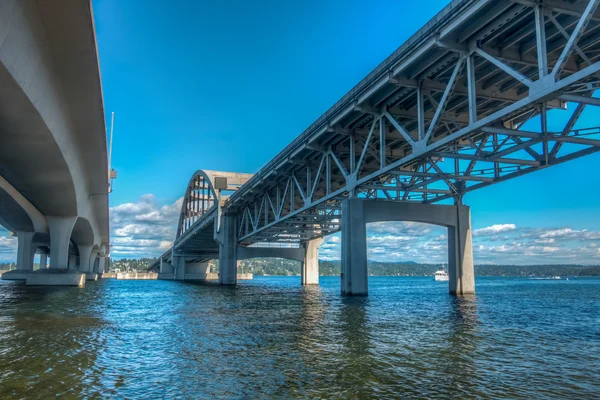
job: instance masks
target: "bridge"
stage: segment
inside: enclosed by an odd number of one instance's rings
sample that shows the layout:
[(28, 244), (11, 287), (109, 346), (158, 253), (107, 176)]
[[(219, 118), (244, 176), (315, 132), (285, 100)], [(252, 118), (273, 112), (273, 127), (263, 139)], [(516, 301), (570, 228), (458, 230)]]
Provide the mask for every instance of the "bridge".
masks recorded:
[[(17, 269), (3, 274), (2, 279), (26, 280), (29, 285), (84, 285), (86, 279), (96, 279), (96, 272), (103, 272), (109, 241), (108, 200), (108, 164), (102, 90), (91, 4), (86, 0), (37, 1), (33, 0), (5, 0), (0, 7), (0, 119), (0, 223), (18, 238)], [(33, 272), (33, 260), (36, 252), (40, 254), (40, 269)]]
[[(367, 295), (368, 289), (366, 223), (380, 221), (413, 221), (441, 225), (448, 229), (449, 293), (466, 294), (475, 292), (470, 208), (462, 203), (466, 193), (597, 152), (600, 148), (600, 124), (580, 119), (585, 107), (600, 105), (600, 99), (593, 96), (600, 83), (600, 0), (454, 0), (259, 171), (236, 188), (230, 188), (227, 176), (198, 173), (188, 185), (174, 245), (152, 266), (179, 279), (186, 279), (186, 268), (205, 268), (206, 259), (219, 258), (219, 283), (227, 285), (236, 284), (237, 260), (248, 256), (283, 257), (302, 260), (302, 284), (318, 283), (318, 247), (323, 237), (341, 230), (342, 251), (341, 290), (344, 295)], [(198, 189), (210, 181), (207, 200)], [(228, 197), (219, 197), (224, 189), (232, 191)], [(561, 128), (549, 129), (564, 119)]]

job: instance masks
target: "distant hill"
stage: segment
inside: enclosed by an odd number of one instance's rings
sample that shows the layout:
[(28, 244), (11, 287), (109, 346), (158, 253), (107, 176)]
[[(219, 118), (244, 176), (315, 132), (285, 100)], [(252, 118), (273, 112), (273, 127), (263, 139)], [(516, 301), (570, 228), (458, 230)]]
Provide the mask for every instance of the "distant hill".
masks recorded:
[[(511, 276), (534, 277), (557, 276), (600, 276), (600, 266), (564, 265), (531, 265), (527, 266), (513, 265), (494, 265), (484, 264), (475, 266), (475, 276), (500, 276), (507, 277)], [(375, 276), (432, 276), (439, 267), (439, 264), (421, 264), (413, 261), (393, 262), (368, 261), (369, 274)], [(300, 275), (300, 264), (295, 261), (280, 259), (252, 259), (239, 262), (240, 272), (248, 272), (258, 276), (291, 276)], [(117, 268), (125, 270), (145, 271), (155, 259), (148, 258), (140, 259), (124, 259), (111, 261), (111, 269)], [(327, 261), (321, 260), (319, 264), (321, 276), (336, 276), (340, 274), (340, 261)], [(0, 263), (0, 270), (15, 268), (15, 263)], [(212, 268), (214, 272), (218, 272), (218, 262), (214, 262)]]
[[(475, 276), (514, 276), (533, 277), (556, 276), (600, 276), (600, 266), (564, 265), (533, 265), (529, 266), (509, 265), (475, 265)], [(386, 262), (368, 261), (369, 274), (375, 276), (432, 276), (439, 267), (439, 264), (420, 264), (412, 261), (404, 262)], [(300, 263), (281, 259), (254, 259), (240, 262), (240, 269), (244, 272), (250, 272), (257, 276), (264, 275), (300, 275)], [(324, 261), (319, 261), (320, 276), (335, 276), (340, 274), (340, 261)]]

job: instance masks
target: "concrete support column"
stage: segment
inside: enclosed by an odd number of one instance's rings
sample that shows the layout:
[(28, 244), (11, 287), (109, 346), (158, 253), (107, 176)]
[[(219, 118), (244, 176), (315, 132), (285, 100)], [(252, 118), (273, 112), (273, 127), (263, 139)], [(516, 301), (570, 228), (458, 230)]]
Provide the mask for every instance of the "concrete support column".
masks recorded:
[(100, 255), (98, 258), (98, 273), (104, 273), (105, 271), (105, 267), (106, 259), (104, 255)]
[(69, 251), (70, 239), (73, 228), (78, 217), (47, 217), (47, 219), (49, 226), (51, 241), (51, 258), (50, 269), (68, 269), (69, 263)]
[(204, 281), (209, 277), (210, 271), (210, 267), (208, 262), (199, 262), (195, 263), (190, 263), (186, 264), (185, 280), (199, 280)]
[(40, 269), (46, 269), (47, 267), (47, 254), (43, 253), (44, 254), (40, 254)]
[(174, 270), (174, 279), (177, 280), (184, 280), (185, 278), (185, 257), (181, 256), (173, 256), (172, 259), (172, 263)]
[(92, 272), (90, 268), (90, 260), (92, 252), (93, 246), (88, 245), (84, 245), (82, 246), (78, 246), (79, 254), (79, 271), (80, 271), (85, 273)]
[(305, 255), (301, 270), (301, 281), (302, 285), (319, 285), (319, 269), (318, 250), (319, 246), (323, 243), (324, 239), (318, 238), (304, 243)]
[(456, 226), (448, 227), (448, 262), (449, 290), (450, 294), (462, 295), (475, 293), (474, 264), (473, 258), (472, 239), (470, 209), (468, 206), (455, 206), (456, 220)]
[(68, 265), (68, 269), (76, 270), (78, 265), (77, 262), (77, 256), (73, 254), (70, 254), (69, 257)]
[(367, 245), (366, 236), (366, 224), (364, 212), (364, 199), (350, 198), (342, 201), (342, 241), (341, 264), (341, 294), (350, 296), (363, 295), (368, 295)]
[(172, 264), (165, 261), (161, 259), (160, 262), (160, 273), (163, 274), (173, 274), (174, 272)]
[(33, 267), (34, 249), (32, 248), (34, 232), (26, 232), (18, 231), (17, 234), (18, 241), (17, 262), (17, 270), (28, 271), (33, 271)]
[(221, 225), (219, 234), (220, 238), (219, 249), (219, 283), (222, 285), (236, 285), (237, 281), (237, 226), (237, 220), (235, 216), (223, 216), (221, 219)]
[(205, 275), (209, 273), (210, 272), (209, 267), (209, 263), (207, 262), (198, 262), (196, 263), (191, 263), (187, 264), (186, 269), (186, 275), (189, 274), (201, 274)]
[(95, 271), (96, 260), (98, 255), (97, 251), (93, 251), (90, 255), (89, 262), (89, 266), (88, 271), (93, 273), (97, 273)]

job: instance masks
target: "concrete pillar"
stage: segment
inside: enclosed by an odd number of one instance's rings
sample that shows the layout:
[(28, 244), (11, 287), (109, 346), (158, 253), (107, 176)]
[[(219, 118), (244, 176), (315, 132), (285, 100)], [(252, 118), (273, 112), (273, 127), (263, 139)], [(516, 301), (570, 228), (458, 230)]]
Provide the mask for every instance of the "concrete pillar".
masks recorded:
[(51, 241), (51, 258), (50, 269), (68, 269), (69, 263), (69, 251), (70, 239), (73, 228), (78, 217), (47, 217), (47, 219), (49, 226)]
[(350, 296), (363, 295), (368, 295), (367, 245), (366, 238), (366, 223), (364, 213), (364, 199), (350, 198), (342, 201), (342, 236), (341, 269), (341, 294)]
[(18, 231), (17, 234), (18, 241), (17, 262), (17, 270), (28, 271), (33, 271), (33, 261), (35, 252), (32, 245), (33, 239), (35, 232), (26, 232)]
[(197, 262), (195, 263), (188, 263), (186, 266), (186, 275), (189, 274), (201, 274), (205, 275), (209, 273), (210, 271), (209, 263), (207, 262)]
[(172, 263), (168, 263), (162, 259), (160, 261), (160, 273), (163, 274), (172, 274), (175, 272), (174, 271)]
[(470, 209), (468, 206), (455, 206), (454, 211), (456, 214), (456, 227), (452, 226), (448, 228), (448, 262), (449, 290), (450, 294), (463, 295), (475, 293), (474, 264), (473, 258), (472, 239)]
[(305, 255), (301, 270), (301, 281), (302, 285), (319, 285), (319, 269), (318, 250), (319, 246), (323, 243), (324, 239), (318, 238), (304, 243)]
[(46, 269), (47, 267), (47, 254), (43, 253), (44, 254), (40, 254), (40, 269)]
[(70, 254), (69, 257), (68, 265), (68, 269), (76, 270), (78, 266), (77, 260), (77, 256), (73, 254)]
[(94, 273), (95, 273), (95, 269), (96, 260), (98, 255), (97, 250), (90, 253), (89, 264), (88, 271)]
[(177, 280), (184, 280), (185, 278), (185, 257), (181, 256), (173, 256), (172, 259), (172, 263), (174, 270), (174, 279)]
[(219, 283), (222, 285), (236, 285), (237, 281), (237, 221), (235, 216), (223, 216), (221, 220), (219, 251)]
[(190, 263), (186, 264), (185, 275), (185, 280), (203, 280), (201, 281), (207, 280), (210, 273), (210, 267), (208, 262), (198, 262), (196, 263)]
[(98, 273), (104, 273), (105, 271), (105, 265), (106, 261), (105, 256), (101, 255), (98, 258)]
[(79, 271), (80, 271), (85, 273), (92, 272), (90, 268), (90, 260), (92, 252), (93, 246), (88, 245), (84, 245), (82, 246), (78, 246), (79, 254)]

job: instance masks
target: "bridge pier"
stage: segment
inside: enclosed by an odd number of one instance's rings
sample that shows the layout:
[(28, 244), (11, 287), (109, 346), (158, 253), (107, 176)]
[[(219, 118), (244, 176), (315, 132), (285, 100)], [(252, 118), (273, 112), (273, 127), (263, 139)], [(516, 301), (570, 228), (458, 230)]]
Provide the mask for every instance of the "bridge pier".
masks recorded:
[(471, 226), (470, 207), (458, 205), (453, 207), (456, 218), (456, 225), (448, 227), (448, 262), (449, 290), (450, 294), (460, 295), (475, 294), (475, 281)]
[(50, 257), (51, 261), (49, 269), (35, 271), (27, 275), (26, 285), (47, 286), (85, 286), (85, 274), (78, 271), (69, 270), (71, 258), (69, 253), (69, 249), (71, 236), (77, 217), (47, 217), (50, 234)]
[(159, 269), (159, 274), (158, 279), (166, 279), (170, 280), (174, 279), (174, 270), (172, 264), (165, 261), (161, 258), (160, 260)]
[(59, 269), (68, 269), (70, 259), (69, 250), (71, 234), (76, 221), (77, 217), (47, 217), (51, 238), (50, 269), (54, 270)]
[(185, 270), (185, 280), (194, 280), (205, 281), (210, 278), (210, 267), (208, 262), (198, 262), (196, 263), (187, 263)]
[(98, 258), (98, 273), (102, 274), (102, 273), (106, 272), (105, 270), (106, 262), (106, 258), (104, 255), (100, 255)]
[(91, 260), (92, 256), (92, 253), (94, 246), (88, 245), (83, 246), (78, 246), (79, 252), (79, 271), (85, 274), (87, 281), (92, 280), (97, 280), (97, 274), (93, 270), (93, 265)]
[(434, 224), (448, 227), (448, 259), (449, 293), (459, 295), (475, 293), (470, 208), (462, 205), (455, 206), (408, 203), (357, 198), (351, 198), (342, 201), (342, 249), (341, 272), (341, 291), (344, 296), (368, 295), (367, 245), (366, 234), (366, 224), (371, 222), (390, 221), (408, 221)]
[(2, 276), (2, 280), (25, 280), (28, 273), (33, 271), (33, 261), (35, 250), (33, 247), (33, 238), (36, 232), (23, 232), (16, 232), (18, 241), (17, 258), (17, 268), (14, 270), (5, 272)]
[(185, 257), (181, 256), (172, 256), (172, 265), (174, 273), (174, 279), (177, 280), (184, 280), (185, 278)]
[(319, 270), (318, 249), (325, 239), (319, 238), (304, 243), (304, 258), (301, 269), (301, 285), (319, 285)]
[(41, 254), (40, 255), (40, 269), (46, 269), (47, 267), (47, 254), (43, 253)]
[(342, 295), (354, 296), (359, 295), (368, 295), (367, 247), (366, 238), (366, 222), (364, 212), (364, 204), (365, 200), (355, 198), (347, 199), (342, 202), (342, 233), (341, 256), (341, 291)]
[(222, 216), (219, 237), (219, 283), (222, 285), (236, 285), (237, 281), (237, 234), (236, 230), (237, 224), (237, 220), (235, 216)]

